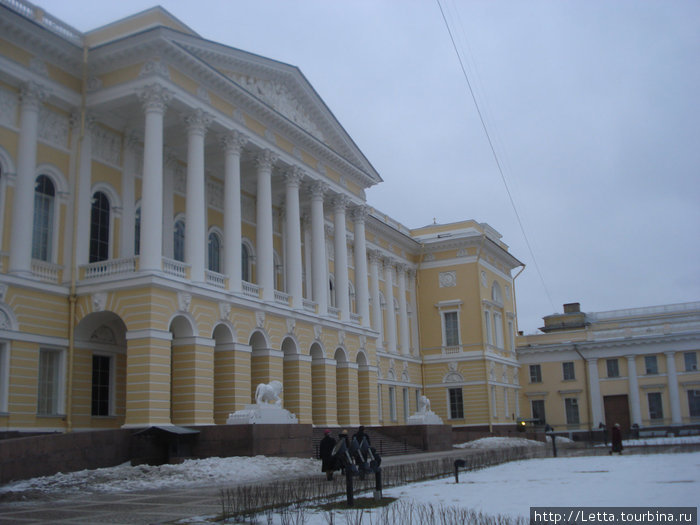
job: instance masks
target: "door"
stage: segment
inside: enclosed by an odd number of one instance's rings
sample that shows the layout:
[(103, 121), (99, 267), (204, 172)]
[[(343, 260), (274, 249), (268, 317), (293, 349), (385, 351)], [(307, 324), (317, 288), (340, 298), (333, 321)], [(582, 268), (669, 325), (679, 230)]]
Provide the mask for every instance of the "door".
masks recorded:
[(630, 420), (628, 400), (628, 395), (613, 395), (611, 396), (604, 396), (605, 422), (608, 433), (615, 423), (619, 423), (623, 435), (627, 435), (630, 430)]

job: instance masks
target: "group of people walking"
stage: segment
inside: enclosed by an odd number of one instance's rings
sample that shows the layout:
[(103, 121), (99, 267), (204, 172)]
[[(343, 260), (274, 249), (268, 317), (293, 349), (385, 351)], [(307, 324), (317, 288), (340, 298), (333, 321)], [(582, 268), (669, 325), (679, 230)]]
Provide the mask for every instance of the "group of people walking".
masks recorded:
[(354, 460), (356, 464), (360, 465), (370, 461), (369, 457), (363, 457), (361, 450), (368, 451), (368, 454), (378, 467), (378, 457), (375, 451), (371, 448), (370, 438), (365, 432), (364, 426), (360, 426), (355, 434), (349, 439), (347, 430), (343, 429), (338, 435), (338, 440), (332, 437), (330, 429), (326, 429), (319, 446), (319, 456), (322, 461), (322, 470), (326, 475), (327, 480), (333, 480), (333, 473), (337, 470), (343, 471), (350, 461)]

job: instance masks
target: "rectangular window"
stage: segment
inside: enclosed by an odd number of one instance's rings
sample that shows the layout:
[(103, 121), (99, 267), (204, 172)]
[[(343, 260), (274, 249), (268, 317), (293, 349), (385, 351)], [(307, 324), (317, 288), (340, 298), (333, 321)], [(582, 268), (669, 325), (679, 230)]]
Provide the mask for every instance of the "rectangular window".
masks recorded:
[(110, 414), (111, 357), (100, 355), (93, 355), (92, 362), (92, 404), (91, 414), (94, 416), (109, 416)]
[(651, 393), (648, 393), (647, 396), (649, 407), (649, 416), (651, 420), (663, 419), (663, 413), (661, 393), (659, 392), (655, 392)]
[(567, 425), (579, 425), (579, 413), (578, 400), (575, 398), (565, 398), (565, 406)]
[(457, 346), (460, 344), (459, 335), (459, 326), (458, 311), (453, 311), (451, 312), (443, 312), (444, 322), (444, 336), (445, 346)]
[(541, 367), (538, 363), (537, 365), (530, 365), (529, 369), (530, 371), (530, 383), (542, 383)]
[(607, 373), (607, 377), (612, 378), (620, 376), (619, 369), (618, 359), (606, 359)]
[(408, 388), (403, 388), (403, 413), (404, 421), (407, 421), (409, 417), (409, 397)]
[(687, 394), (688, 394), (689, 415), (692, 417), (700, 417), (700, 390), (688, 390)]
[(382, 395), (382, 388), (381, 384), (378, 384), (377, 387), (378, 412), (379, 421), (383, 420), (383, 416)]
[(575, 380), (575, 375), (574, 362), (563, 362), (562, 364), (563, 376), (563, 380)]
[(697, 371), (697, 356), (696, 352), (685, 352), (684, 357), (685, 371)]
[(450, 419), (464, 419), (463, 400), (463, 394), (461, 388), (450, 388), (448, 391), (449, 397), (449, 401)]
[(537, 424), (544, 425), (546, 421), (545, 416), (545, 405), (544, 400), (531, 400), (531, 405), (532, 419), (537, 420)]
[(397, 421), (396, 400), (395, 387), (391, 386), (389, 387), (390, 415), (391, 421)]
[(645, 356), (645, 374), (650, 375), (658, 374), (658, 367), (657, 358), (654, 354), (649, 356)]
[(51, 350), (40, 350), (39, 359), (38, 391), (37, 412), (40, 415), (57, 415), (59, 412), (61, 361), (60, 363), (61, 355), (59, 351)]
[(485, 325), (487, 340), (487, 344), (490, 345), (493, 343), (492, 329), (491, 324), (491, 317), (490, 312), (486, 311), (484, 312), (485, 316)]

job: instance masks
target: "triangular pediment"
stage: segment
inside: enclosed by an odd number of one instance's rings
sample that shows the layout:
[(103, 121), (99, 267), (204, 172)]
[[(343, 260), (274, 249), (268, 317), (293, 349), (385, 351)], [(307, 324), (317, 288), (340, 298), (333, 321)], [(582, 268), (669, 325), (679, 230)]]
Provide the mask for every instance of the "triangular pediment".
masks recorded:
[(188, 38), (183, 35), (183, 39), (177, 39), (179, 45), (200, 60), (226, 77), (312, 137), (337, 153), (363, 171), (376, 183), (382, 180), (372, 166), (301, 72), (297, 67), (217, 43), (196, 38)]

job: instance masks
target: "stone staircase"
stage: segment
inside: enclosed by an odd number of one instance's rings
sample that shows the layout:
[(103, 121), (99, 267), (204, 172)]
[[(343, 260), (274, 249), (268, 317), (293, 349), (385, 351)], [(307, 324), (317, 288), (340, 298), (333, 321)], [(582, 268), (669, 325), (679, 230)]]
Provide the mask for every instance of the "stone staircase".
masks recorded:
[[(365, 427), (365, 432), (370, 438), (371, 444), (381, 456), (395, 456), (399, 455), (420, 453), (424, 451), (402, 441), (391, 438), (381, 433), (380, 427)], [(312, 433), (312, 440), (314, 457), (318, 457), (319, 444), (324, 435), (325, 427), (314, 427)], [(335, 427), (331, 429), (331, 436), (337, 440), (339, 432), (344, 429), (348, 431), (348, 436), (351, 438), (353, 434), (357, 432), (358, 427)]]

